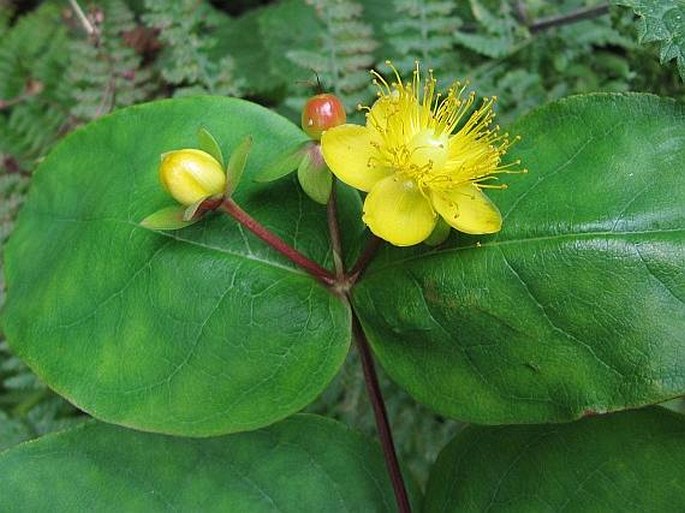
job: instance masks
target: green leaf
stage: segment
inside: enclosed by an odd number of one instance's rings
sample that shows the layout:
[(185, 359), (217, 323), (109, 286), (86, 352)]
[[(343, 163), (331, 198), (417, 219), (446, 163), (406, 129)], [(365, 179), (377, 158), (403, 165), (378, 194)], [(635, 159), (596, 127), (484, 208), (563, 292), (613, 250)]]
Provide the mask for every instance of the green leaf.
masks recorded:
[(509, 190), (489, 192), (504, 215), (503, 231), (494, 236), (469, 236), (456, 233), (441, 247), (387, 248), (369, 268), (353, 291), (353, 300), (376, 355), (390, 376), (420, 401), (444, 415), (481, 423), (527, 423), (571, 420), (593, 412), (613, 411), (659, 402), (685, 393), (685, 272), (685, 182), (681, 173), (685, 155), (685, 108), (675, 102), (641, 94), (575, 96), (540, 108), (510, 129), (524, 138), (511, 149), (511, 160), (520, 158), (530, 174), (508, 177)]
[(204, 127), (200, 127), (197, 135), (199, 148), (212, 156), (220, 163), (222, 168), (225, 166), (223, 154), (220, 145), (212, 134)]
[(17, 447), (0, 455), (0, 510), (19, 513), (44, 511), (72, 513), (115, 510), (129, 513), (184, 512), (196, 511), (249, 513), (282, 512), (394, 512), (395, 507), (392, 491), (378, 446), (337, 422), (312, 415), (298, 415), (263, 430), (229, 436), (198, 440), (143, 433), (94, 422)]
[(298, 180), (304, 191), (311, 199), (320, 204), (326, 204), (331, 194), (333, 182), (332, 175), (325, 163), (318, 147), (313, 147), (312, 150), (307, 152), (302, 159), (299, 165), (297, 174)]
[(239, 184), (245, 168), (249, 154), (251, 150), (253, 143), (252, 137), (248, 136), (233, 150), (227, 166), (227, 173), (226, 196), (230, 196), (235, 190)]
[(660, 60), (663, 64), (675, 58), (681, 79), (685, 80), (685, 4), (680, 0), (612, 0), (616, 4), (631, 7), (641, 19), (638, 25), (638, 38), (641, 43), (661, 42)]
[[(186, 216), (186, 207), (179, 205), (175, 205), (163, 208), (151, 214), (141, 221), (140, 225), (151, 230), (175, 230), (187, 227), (196, 222), (191, 220), (192, 216)], [(204, 200), (197, 203), (198, 206)], [(192, 206), (187, 208), (193, 208)]]
[(309, 147), (314, 143), (310, 141), (306, 142), (290, 148), (285, 151), (276, 158), (261, 169), (254, 178), (255, 182), (266, 183), (277, 180), (291, 173), (297, 169), (305, 155)]
[(682, 477), (685, 473), (685, 418), (660, 408), (590, 418), (564, 425), (481, 427), (476, 426), (465, 429), (442, 451), (431, 473), (422, 513), (456, 512), (465, 513), (544, 513), (548, 512), (583, 513), (645, 512), (668, 513), (685, 510), (685, 498), (682, 487)]
[(53, 389), (98, 419), (146, 430), (193, 436), (205, 436), (258, 428), (290, 415), (311, 402), (336, 374), (349, 348), (349, 308), (323, 286), (225, 215), (214, 215), (178, 232), (154, 232), (140, 227), (140, 221), (171, 201), (157, 180), (158, 155), (166, 151), (195, 145), (197, 124), (206, 125), (227, 148), (236, 147), (248, 134), (254, 136), (254, 146), (242, 186), (233, 197), (239, 204), (288, 243), (328, 268), (332, 268), (326, 217), (309, 209), (310, 203), (293, 179), (261, 186), (252, 180), (254, 173), (286, 149), (302, 142), (302, 131), (273, 112), (241, 100), (216, 97), (197, 97), (146, 104), (121, 110), (68, 136), (37, 169), (33, 186), (6, 251), (7, 302), (4, 314), (4, 332), (13, 350)]

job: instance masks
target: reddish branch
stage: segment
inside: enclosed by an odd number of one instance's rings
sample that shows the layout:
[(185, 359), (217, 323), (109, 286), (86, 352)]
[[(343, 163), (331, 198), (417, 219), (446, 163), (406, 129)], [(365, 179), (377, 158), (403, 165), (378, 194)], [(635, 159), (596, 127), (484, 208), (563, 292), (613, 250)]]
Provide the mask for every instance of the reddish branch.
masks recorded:
[[(270, 246), (326, 285), (335, 293), (339, 294), (349, 302), (349, 288), (359, 277), (371, 260), (381, 242), (379, 238), (373, 237), (355, 265), (349, 273), (345, 273), (342, 257), (342, 245), (338, 223), (335, 192), (333, 192), (327, 206), (328, 225), (336, 270), (335, 274), (300, 253), (249, 215), (230, 198), (223, 199), (218, 208), (228, 214)], [(352, 309), (352, 334), (359, 352), (368, 396), (374, 413), (374, 417), (386, 466), (400, 513), (411, 513), (411, 507), (396, 452), (385, 406), (380, 387), (371, 350), (356, 313)]]
[(231, 198), (226, 198), (219, 208), (228, 214), (274, 249), (286, 257), (298, 266), (303, 269), (326, 285), (331, 286), (335, 283), (335, 278), (332, 273), (304, 255), (289, 245), (279, 237), (253, 218), (233, 201)]

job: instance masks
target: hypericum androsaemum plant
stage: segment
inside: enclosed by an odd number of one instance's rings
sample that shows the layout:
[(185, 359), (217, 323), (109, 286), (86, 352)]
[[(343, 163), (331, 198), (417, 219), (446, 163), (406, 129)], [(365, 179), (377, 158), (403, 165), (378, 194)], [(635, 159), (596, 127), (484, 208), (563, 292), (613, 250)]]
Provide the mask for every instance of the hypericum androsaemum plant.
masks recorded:
[[(597, 94), (571, 97), (540, 108), (509, 129), (522, 139), (513, 145), (493, 122), (493, 100), (478, 102), (457, 84), (441, 96), (431, 72), (423, 82), (418, 70), (408, 81), (388, 82), (375, 72), (381, 93), (360, 127), (340, 117), (309, 135), (274, 113), (242, 100), (206, 97), (162, 101), (121, 110), (71, 135), (42, 163), (6, 253), (8, 296), (3, 325), (13, 349), (55, 390), (98, 420), (0, 454), (0, 511), (94, 511), (116, 506), (124, 511), (422, 511), (428, 513), (450, 511), (679, 511), (685, 507), (679, 476), (685, 473), (685, 423), (680, 415), (658, 407), (626, 412), (684, 394), (685, 266), (685, 183), (683, 178), (685, 107), (672, 101), (642, 94)], [(442, 451), (423, 494), (398, 464), (374, 365), (374, 356), (401, 388), (440, 414), (472, 423)], [(317, 397), (339, 370), (354, 339), (376, 418), (382, 451), (338, 423), (317, 416), (295, 414)], [(511, 177), (505, 193), (496, 178), (525, 168), (531, 174)], [(36, 481), (52, 494), (34, 494)]]

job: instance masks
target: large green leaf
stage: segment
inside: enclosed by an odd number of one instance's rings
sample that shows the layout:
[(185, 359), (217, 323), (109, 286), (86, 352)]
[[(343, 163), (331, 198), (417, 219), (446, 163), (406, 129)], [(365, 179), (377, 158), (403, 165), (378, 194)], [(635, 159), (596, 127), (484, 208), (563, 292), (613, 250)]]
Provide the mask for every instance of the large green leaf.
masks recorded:
[(445, 415), (482, 423), (526, 423), (571, 420), (587, 413), (617, 410), (658, 402), (685, 393), (685, 184), (685, 109), (674, 102), (647, 95), (598, 95), (572, 97), (539, 109), (511, 129), (524, 137), (512, 150), (512, 158), (521, 158), (530, 174), (509, 177), (510, 189), (489, 194), (504, 213), (504, 227), (496, 236), (469, 237), (457, 233), (441, 248), (389, 248), (374, 263), (354, 291), (354, 301), (375, 352), (390, 375), (416, 398)]
[(216, 216), (181, 231), (158, 233), (141, 228), (139, 221), (172, 201), (161, 188), (156, 170), (161, 152), (197, 145), (196, 132), (201, 125), (215, 134), (226, 156), (249, 134), (255, 141), (236, 199), (248, 212), (309, 257), (331, 267), (325, 208), (310, 201), (291, 179), (261, 186), (250, 178), (285, 149), (304, 140), (301, 131), (273, 112), (240, 100), (200, 97), (142, 105), (118, 112), (70, 135), (41, 165), (6, 252), (8, 299), (4, 319), (7, 338), (13, 348), (50, 386), (96, 418), (145, 430), (199, 436), (259, 428), (293, 413), (312, 401), (333, 377), (344, 360), (349, 344), (349, 309), (329, 291), (226, 216)]
[(685, 511), (685, 497), (682, 480), (685, 475), (685, 418), (661, 408), (655, 408), (586, 419), (573, 423), (562, 425), (483, 427), (466, 428), (441, 453), (431, 473), (422, 513), (482, 513), (609, 513), (626, 512), (672, 513)]
[(0, 510), (5, 512), (58, 513), (117, 511), (150, 513), (163, 512), (233, 512), (237, 513), (294, 512), (395, 512), (393, 493), (378, 447), (335, 421), (311, 415), (298, 415), (259, 431), (199, 440), (144, 433), (104, 424), (90, 422), (80, 427), (18, 446), (0, 455)]

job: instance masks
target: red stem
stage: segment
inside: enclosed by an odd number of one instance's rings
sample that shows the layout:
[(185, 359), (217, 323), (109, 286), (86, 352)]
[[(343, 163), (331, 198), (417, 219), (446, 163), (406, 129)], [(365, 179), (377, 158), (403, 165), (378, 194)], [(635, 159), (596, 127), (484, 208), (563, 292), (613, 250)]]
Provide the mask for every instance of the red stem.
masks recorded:
[(335, 278), (330, 272), (289, 245), (279, 237), (270, 231), (252, 217), (240, 207), (230, 198), (225, 198), (221, 204), (220, 209), (228, 214), (275, 250), (283, 255), (299, 267), (303, 269), (329, 287), (335, 283)]
[(350, 272), (348, 274), (350, 284), (354, 284), (360, 277), (370, 262), (383, 241), (378, 237), (372, 234), (363, 252), (360, 256)]
[[(352, 309), (352, 330), (360, 356), (366, 388), (372, 407), (386, 466), (390, 477), (398, 508), (400, 513), (411, 513), (411, 508), (398, 460), (371, 350), (356, 313)], [(371, 240), (348, 276), (345, 276), (341, 261), (336, 264), (336, 276), (296, 250), (249, 215), (230, 198), (225, 198), (219, 208), (228, 214), (273, 248), (328, 286), (335, 287), (339, 280), (351, 279), (350, 284), (354, 282), (364, 270), (382, 241), (376, 237)], [(336, 198), (333, 194), (328, 205), (328, 219), (333, 251), (341, 254), (341, 244), (336, 212)]]
[(373, 410), (376, 424), (386, 465), (392, 484), (399, 512), (404, 513), (411, 513), (411, 508), (397, 457), (384, 403), (371, 351), (367, 340), (356, 315), (353, 310), (352, 321), (352, 328), (361, 360), (367, 391)]

